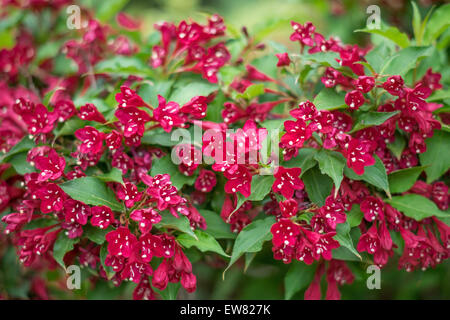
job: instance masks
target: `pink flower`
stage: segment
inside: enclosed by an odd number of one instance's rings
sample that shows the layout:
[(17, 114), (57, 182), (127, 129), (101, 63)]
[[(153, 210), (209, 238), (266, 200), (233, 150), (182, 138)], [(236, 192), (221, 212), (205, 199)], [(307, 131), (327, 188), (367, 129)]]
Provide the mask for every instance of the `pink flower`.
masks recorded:
[(58, 115), (58, 120), (61, 122), (65, 121), (74, 116), (77, 112), (75, 107), (72, 101), (68, 100), (58, 100), (55, 104), (54, 108), (54, 112)]
[(147, 194), (151, 195), (151, 201), (157, 201), (158, 205), (157, 206), (159, 210), (164, 210), (170, 205), (176, 205), (181, 201), (181, 197), (178, 195), (178, 191), (176, 187), (172, 185), (169, 175), (156, 175), (152, 180), (152, 184), (147, 190)]
[(210, 171), (211, 170), (201, 169), (199, 175), (194, 184), (195, 189), (202, 192), (211, 192), (212, 190), (215, 186), (217, 182), (216, 176), (215, 176), (214, 172)]
[(313, 40), (315, 29), (314, 25), (310, 22), (307, 22), (303, 25), (300, 24), (293, 21), (291, 21), (291, 24), (294, 30), (290, 37), (291, 42), (292, 41), (298, 41), (302, 44), (308, 46), (314, 46), (314, 38)]
[(144, 276), (136, 287), (133, 292), (133, 299), (136, 300), (155, 300), (156, 296), (154, 291), (150, 284), (150, 282), (148, 278)]
[(66, 195), (62, 189), (57, 185), (53, 183), (49, 183), (38, 190), (36, 194), (41, 201), (40, 209), (44, 213), (56, 212), (63, 209), (64, 200), (66, 199)]
[(114, 130), (113, 130), (105, 136), (105, 141), (108, 148), (112, 150), (120, 148), (120, 147), (122, 144), (122, 136), (118, 131)]
[(352, 110), (356, 110), (364, 104), (365, 100), (364, 96), (363, 95), (360, 91), (357, 90), (353, 90), (353, 91), (348, 92), (345, 97), (345, 102)]
[(237, 145), (237, 150), (238, 154), (242, 154), (251, 151), (256, 151), (261, 149), (263, 140), (266, 138), (268, 131), (264, 128), (257, 128), (256, 123), (252, 120), (247, 120), (244, 125), (242, 129), (238, 128), (235, 133), (231, 135), (231, 139), (235, 141)]
[(140, 201), (142, 197), (142, 193), (138, 191), (137, 187), (133, 184), (129, 182), (127, 182), (122, 185), (122, 184), (119, 185), (117, 189), (116, 194), (118, 198), (119, 199), (124, 201), (127, 208), (131, 208), (136, 203)]
[(300, 190), (304, 188), (304, 184), (299, 177), (301, 173), (301, 168), (286, 168), (279, 166), (275, 174), (275, 180), (273, 184), (272, 189), (275, 193), (281, 193), (284, 197), (288, 199), (292, 198), (295, 190)]
[(36, 168), (41, 171), (38, 177), (38, 181), (56, 180), (63, 175), (66, 163), (65, 158), (63, 157), (59, 157), (57, 153), (54, 149), (51, 149), (48, 155), (48, 157), (38, 156), (34, 159)]
[(148, 263), (144, 263), (136, 259), (129, 259), (126, 264), (125, 264), (123, 269), (120, 274), (121, 279), (124, 280), (126, 279), (132, 281), (136, 283), (139, 283), (143, 277), (149, 276), (152, 275), (153, 271), (151, 267)]
[(154, 272), (152, 279), (152, 285), (160, 290), (164, 290), (167, 286), (169, 280), (168, 275), (168, 262), (165, 258)]
[(192, 273), (190, 273), (182, 272), (181, 279), (181, 284), (186, 291), (190, 293), (194, 292), (196, 289), (196, 276)]
[(69, 199), (64, 202), (65, 220), (67, 223), (72, 222), (71, 223), (75, 222), (81, 225), (86, 225), (88, 218), (91, 214), (91, 208), (87, 205), (79, 201), (73, 200), (74, 199)]
[(357, 245), (356, 249), (360, 252), (366, 251), (370, 254), (375, 254), (380, 248), (380, 242), (377, 229), (376, 223), (373, 223), (371, 227), (366, 233), (362, 234)]
[(289, 200), (280, 201), (279, 204), (280, 209), (283, 217), (285, 218), (289, 218), (294, 216), (297, 214), (298, 210), (298, 204), (296, 200), (294, 199), (287, 199)]
[(192, 98), (189, 102), (185, 104), (181, 107), (180, 112), (187, 115), (188, 117), (191, 116), (195, 119), (202, 119), (206, 116), (207, 104), (207, 98), (203, 96), (197, 96)]
[(79, 129), (75, 131), (75, 135), (78, 139), (82, 141), (82, 143), (80, 146), (80, 152), (87, 154), (98, 154), (102, 152), (102, 148), (104, 137), (105, 139), (105, 134), (90, 126), (86, 126), (86, 127)]
[(251, 174), (245, 166), (238, 165), (237, 170), (232, 172), (226, 171), (224, 173), (225, 178), (228, 178), (224, 188), (226, 193), (234, 193), (239, 192), (245, 197), (249, 197), (251, 193), (251, 184), (252, 178)]
[(362, 212), (364, 213), (364, 218), (369, 222), (371, 222), (378, 218), (380, 219), (384, 219), (384, 215), (383, 210), (384, 204), (381, 199), (373, 197), (374, 196), (370, 196), (365, 198), (360, 207)]
[(121, 109), (129, 107), (136, 107), (134, 108), (148, 106), (143, 100), (135, 91), (124, 85), (123, 84), (120, 88), (121, 92), (116, 94), (115, 97), (116, 100), (119, 104), (119, 108)]
[(274, 247), (283, 247), (287, 246), (294, 247), (297, 241), (297, 237), (300, 233), (301, 229), (299, 225), (296, 224), (289, 219), (282, 219), (278, 222), (271, 226), (271, 232), (273, 236), (272, 240)]
[(375, 80), (373, 77), (365, 76), (361, 76), (356, 79), (355, 84), (356, 89), (364, 93), (366, 93), (370, 91), (374, 88), (375, 84)]
[(403, 90), (404, 82), (404, 81), (401, 76), (397, 75), (395, 75), (387, 78), (387, 79), (383, 84), (383, 88), (387, 91), (392, 95), (397, 96), (399, 96)]
[(133, 106), (128, 106), (125, 108), (120, 108), (114, 113), (119, 120), (123, 126), (123, 133), (125, 137), (131, 137), (137, 135), (141, 137), (144, 133), (145, 129), (145, 123), (150, 121), (150, 117), (148, 113)]
[(328, 196), (325, 201), (325, 205), (319, 209), (319, 212), (325, 220), (327, 224), (332, 230), (336, 230), (336, 225), (340, 223), (344, 223), (346, 220), (346, 216), (344, 207), (341, 202), (336, 201), (333, 196)]
[(91, 224), (100, 228), (101, 229), (105, 229), (111, 224), (115, 221), (114, 216), (110, 208), (106, 206), (95, 206), (91, 208), (92, 217), (91, 220)]
[(277, 67), (288, 66), (291, 62), (290, 58), (289, 57), (288, 53), (279, 53), (274, 55), (278, 58)]
[(306, 140), (307, 140), (311, 137), (313, 132), (317, 129), (316, 125), (312, 123), (307, 125), (305, 121), (300, 119), (296, 121), (289, 120), (284, 122), (284, 125), (286, 132), (281, 138), (281, 142), (283, 146), (288, 147), (294, 147), (301, 148)]
[(182, 125), (185, 121), (180, 115), (180, 109), (179, 105), (175, 102), (171, 102), (167, 103), (164, 97), (158, 95), (158, 99), (159, 103), (158, 107), (154, 111), (153, 115), (155, 120), (160, 122), (161, 125), (166, 132), (170, 132), (173, 127), (178, 127)]
[(100, 123), (105, 123), (106, 121), (104, 117), (98, 110), (95, 105), (91, 104), (92, 103), (88, 103), (83, 106), (81, 106), (79, 110), (78, 115), (82, 120), (99, 122)]
[(58, 118), (58, 114), (54, 112), (49, 112), (45, 106), (41, 104), (37, 104), (33, 112), (26, 113), (22, 115), (23, 120), (27, 125), (29, 133), (33, 135), (42, 134), (48, 133), (53, 130), (54, 124)]
[(142, 233), (147, 233), (152, 229), (152, 225), (160, 222), (162, 218), (161, 217), (159, 213), (155, 210), (151, 208), (147, 208), (143, 209), (135, 210), (129, 215), (131, 219), (138, 222), (139, 228)]
[(356, 174), (360, 175), (364, 174), (364, 167), (369, 166), (375, 164), (375, 159), (372, 155), (375, 146), (373, 142), (368, 141), (364, 140), (353, 139), (348, 143), (348, 147), (345, 153), (347, 160), (347, 166), (355, 171)]
[(106, 234), (106, 240), (108, 243), (108, 253), (113, 256), (122, 256), (126, 258), (130, 257), (132, 253), (134, 245), (138, 242), (135, 235), (133, 235), (127, 227), (119, 227), (118, 229), (111, 231)]
[(138, 30), (140, 26), (140, 23), (134, 20), (128, 15), (123, 12), (119, 12), (116, 17), (116, 21), (123, 27), (129, 30)]

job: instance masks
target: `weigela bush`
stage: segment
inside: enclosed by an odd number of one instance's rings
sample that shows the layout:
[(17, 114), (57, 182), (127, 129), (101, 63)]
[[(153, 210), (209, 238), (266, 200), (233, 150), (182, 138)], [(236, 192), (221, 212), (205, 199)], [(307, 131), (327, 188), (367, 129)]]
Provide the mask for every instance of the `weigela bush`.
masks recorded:
[[(229, 29), (221, 17), (213, 14), (202, 21), (160, 22), (147, 40), (140, 35), (138, 22), (121, 12), (112, 24), (106, 24), (110, 17), (82, 11), (87, 26), (71, 31), (64, 26), (66, 1), (3, 1), (2, 30), (8, 31), (13, 43), (0, 51), (1, 123), (1, 170), (0, 201), (4, 233), (9, 236), (1, 241), (16, 248), (21, 264), (38, 272), (76, 264), (90, 268), (94, 285), (103, 279), (120, 286), (123, 281), (135, 282), (134, 299), (166, 298), (166, 287), (178, 282), (189, 293), (196, 291), (198, 273), (192, 265), (191, 252), (197, 249), (219, 261), (210, 267), (228, 268), (246, 254), (259, 252), (265, 243), (271, 245), (275, 265), (292, 264), (291, 279), (300, 266), (312, 281), (304, 283), (306, 299), (321, 299), (320, 282), (324, 275), (327, 283), (326, 299), (340, 299), (339, 286), (354, 282), (353, 268), (373, 264), (382, 267), (397, 255), (399, 268), (408, 271), (431, 268), (449, 258), (450, 238), (448, 202), (449, 136), (448, 81), (442, 80), (440, 71), (448, 68), (446, 46), (440, 39), (449, 5), (440, 6), (427, 22), (415, 16), (414, 39), (393, 27), (362, 31), (378, 34), (378, 44), (364, 47), (343, 43), (338, 39), (320, 34), (313, 23), (292, 22), (292, 53), (279, 43), (265, 43), (260, 36)], [(46, 37), (29, 22), (28, 16), (53, 21)], [(304, 287), (286, 282), (292, 294)], [(41, 279), (34, 285), (43, 288)]]

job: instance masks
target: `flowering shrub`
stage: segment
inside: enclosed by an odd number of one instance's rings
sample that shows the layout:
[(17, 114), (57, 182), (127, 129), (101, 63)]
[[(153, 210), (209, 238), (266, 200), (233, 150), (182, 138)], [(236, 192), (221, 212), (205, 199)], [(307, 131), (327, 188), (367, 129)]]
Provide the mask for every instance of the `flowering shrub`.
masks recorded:
[[(17, 251), (21, 265), (37, 271), (80, 265), (90, 268), (92, 284), (110, 280), (116, 287), (127, 281), (134, 282), (133, 299), (174, 298), (180, 284), (189, 294), (196, 290), (198, 275), (192, 265), (193, 252), (215, 257), (217, 267), (227, 270), (244, 256), (246, 269), (256, 253), (269, 243), (273, 252), (274, 265), (292, 264), (286, 283), (287, 298), (306, 287), (305, 299), (340, 299), (339, 286), (354, 282), (353, 268), (374, 264), (382, 268), (396, 255), (399, 268), (408, 271), (431, 268), (449, 258), (450, 246), (448, 175), (450, 156), (448, 88), (439, 71), (448, 67), (444, 41), (440, 37), (447, 24), (449, 5), (440, 6), (427, 21), (414, 14), (414, 39), (393, 27), (365, 31), (385, 40), (363, 48), (323, 36), (312, 23), (291, 22), (294, 53), (276, 43), (264, 44), (260, 36), (228, 29), (221, 16), (211, 15), (203, 21), (159, 22), (148, 40), (139, 36), (139, 22), (120, 12), (113, 24), (106, 24), (116, 13), (104, 13), (99, 17), (83, 11), (87, 27), (68, 32), (63, 27), (67, 1), (54, 1), (44, 6), (41, 1), (3, 1), (2, 26), (11, 37), (12, 45), (0, 51), (1, 123), (1, 173), (0, 200), (4, 233)], [(54, 29), (43, 44), (26, 16), (52, 17)], [(41, 280), (35, 281), (39, 298), (46, 298)], [(327, 292), (322, 297), (320, 282), (326, 274)]]

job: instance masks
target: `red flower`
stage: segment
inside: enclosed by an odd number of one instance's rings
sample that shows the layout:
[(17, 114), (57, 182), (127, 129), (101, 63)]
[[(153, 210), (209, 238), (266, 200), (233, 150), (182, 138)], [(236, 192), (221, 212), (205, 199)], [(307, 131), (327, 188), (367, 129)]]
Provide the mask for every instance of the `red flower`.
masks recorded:
[(135, 203), (140, 201), (142, 197), (142, 193), (138, 191), (137, 187), (133, 184), (129, 182), (127, 182), (122, 185), (121, 183), (118, 187), (116, 194), (119, 199), (124, 201), (127, 208), (131, 208)]
[(294, 30), (290, 37), (291, 42), (292, 41), (298, 41), (302, 44), (308, 46), (314, 46), (314, 38), (313, 40), (315, 29), (314, 25), (310, 22), (307, 22), (303, 25), (300, 24), (293, 21), (291, 21), (291, 24)]
[(249, 197), (251, 193), (251, 187), (252, 175), (245, 166), (239, 165), (236, 170), (232, 172), (226, 170), (224, 173), (225, 178), (228, 178), (224, 188), (226, 193), (234, 193), (239, 192), (245, 197)]
[(133, 220), (138, 222), (139, 228), (142, 233), (147, 233), (152, 229), (152, 225), (160, 222), (162, 218), (160, 214), (155, 210), (151, 208), (148, 208), (144, 209), (135, 210), (130, 214), (130, 218)]
[(360, 206), (361, 211), (364, 213), (364, 218), (369, 222), (371, 222), (378, 218), (380, 219), (384, 219), (384, 215), (383, 210), (384, 204), (381, 199), (373, 197), (374, 196), (369, 196), (364, 199)]
[(278, 58), (277, 67), (288, 66), (291, 62), (290, 58), (288, 53), (279, 53), (274, 55)]
[(203, 192), (211, 192), (212, 190), (215, 186), (217, 182), (216, 176), (215, 176), (214, 172), (210, 171), (211, 170), (201, 169), (199, 175), (196, 180), (194, 186), (196, 190)]
[(86, 225), (88, 218), (91, 214), (91, 208), (87, 205), (79, 201), (73, 200), (74, 199), (69, 199), (64, 202), (65, 220), (66, 222), (71, 223), (75, 222), (81, 225)]
[(40, 209), (44, 213), (49, 213), (55, 211), (59, 211), (63, 209), (63, 206), (66, 195), (62, 189), (58, 185), (51, 183), (49, 183), (38, 190), (36, 194), (41, 201)]
[(105, 139), (105, 134), (90, 126), (86, 126), (86, 127), (76, 130), (74, 134), (78, 139), (82, 141), (82, 143), (80, 146), (80, 152), (87, 154), (97, 154), (102, 152), (102, 148), (104, 137)]
[(119, 227), (118, 229), (111, 231), (107, 233), (105, 238), (108, 243), (108, 253), (113, 256), (122, 256), (126, 258), (130, 257), (133, 251), (133, 247), (137, 242), (136, 236), (132, 234), (128, 228), (124, 227)]
[(178, 127), (182, 125), (185, 121), (180, 115), (180, 108), (178, 104), (174, 102), (167, 103), (164, 97), (158, 95), (158, 99), (159, 103), (158, 107), (154, 111), (153, 115), (155, 120), (160, 122), (161, 125), (166, 132), (170, 132), (173, 127)]
[(278, 168), (274, 176), (276, 178), (273, 184), (272, 189), (275, 193), (281, 193), (284, 197), (288, 199), (292, 198), (295, 190), (300, 190), (304, 188), (304, 184), (299, 177), (301, 173), (301, 168), (290, 168), (278, 167)]
[(33, 135), (42, 134), (48, 133), (53, 130), (54, 124), (58, 118), (58, 114), (54, 112), (49, 112), (45, 106), (41, 104), (37, 104), (33, 111), (34, 112), (28, 112), (22, 115), (23, 120), (27, 125), (29, 133)]
[(383, 84), (383, 88), (387, 91), (392, 95), (397, 96), (399, 96), (403, 90), (404, 82), (404, 81), (401, 76), (397, 75), (395, 75), (387, 78), (387, 79)]
[(283, 217), (285, 218), (289, 218), (296, 215), (298, 211), (298, 204), (296, 200), (294, 199), (287, 199), (289, 200), (281, 201), (279, 202), (279, 206)]
[(296, 224), (289, 219), (280, 219), (280, 221), (271, 226), (271, 232), (273, 236), (272, 240), (274, 247), (283, 247), (287, 246), (294, 247), (297, 241), (297, 237), (300, 233), (301, 229), (299, 225)]
[(373, 77), (365, 76), (361, 76), (355, 81), (355, 85), (356, 89), (364, 93), (366, 93), (370, 91), (374, 88), (375, 84), (375, 80)]
[(103, 115), (97, 110), (96, 106), (90, 103), (88, 103), (83, 106), (81, 106), (79, 110), (78, 115), (82, 120), (99, 122), (101, 123), (105, 123), (106, 121)]
[(186, 291), (190, 293), (194, 292), (196, 289), (196, 276), (192, 273), (190, 273), (182, 272), (181, 279), (181, 284)]
[(356, 249), (360, 252), (366, 251), (370, 254), (375, 254), (380, 248), (380, 242), (377, 230), (376, 222), (371, 227), (366, 233), (362, 234), (357, 245)]
[(157, 206), (159, 210), (164, 210), (170, 205), (176, 205), (181, 201), (181, 197), (178, 195), (178, 191), (176, 187), (172, 185), (169, 175), (165, 174), (166, 175), (157, 175), (151, 180), (151, 184), (146, 192), (151, 196), (151, 201), (157, 201), (158, 205)]
[(296, 121), (289, 120), (284, 122), (284, 125), (286, 132), (281, 138), (281, 144), (285, 147), (294, 147), (301, 148), (306, 140), (307, 140), (311, 137), (313, 132), (317, 129), (317, 125), (313, 123), (307, 125), (305, 121), (300, 119)]
[(336, 230), (336, 225), (340, 223), (344, 223), (346, 220), (346, 216), (344, 207), (341, 202), (337, 201), (333, 196), (328, 196), (325, 201), (325, 205), (318, 210), (320, 214), (325, 220), (327, 224), (332, 230)]
[(356, 110), (364, 104), (365, 100), (364, 96), (363, 95), (360, 91), (357, 90), (353, 90), (353, 91), (348, 92), (345, 97), (345, 102), (352, 110)]
[(61, 122), (65, 121), (74, 116), (77, 112), (75, 107), (72, 101), (68, 100), (58, 100), (55, 104), (54, 108), (54, 112), (58, 115), (58, 120)]
[(360, 175), (364, 174), (364, 167), (369, 166), (375, 164), (375, 159), (372, 155), (375, 146), (373, 142), (365, 140), (352, 139), (348, 144), (348, 147), (345, 153), (346, 154), (347, 162), (348, 167), (353, 169), (356, 174)]
[(187, 115), (189, 118), (190, 114), (194, 119), (202, 119), (206, 116), (207, 104), (207, 98), (203, 96), (197, 96), (192, 98), (189, 102), (185, 104), (181, 107), (180, 112)]
[(135, 107), (139, 107), (148, 106), (136, 92), (128, 87), (123, 85), (123, 86), (119, 87), (121, 92), (116, 94), (115, 98), (116, 100), (119, 104), (118, 108)]
[(64, 157), (59, 157), (57, 153), (54, 149), (51, 149), (47, 157), (42, 156), (38, 156), (34, 159), (36, 168), (42, 171), (38, 177), (38, 181), (55, 180), (62, 176), (65, 168), (66, 162)]
[(105, 141), (108, 148), (112, 150), (120, 148), (120, 147), (122, 144), (122, 136), (118, 131), (114, 130), (113, 130), (105, 136)]
[(95, 206), (91, 208), (92, 217), (91, 219), (91, 223), (93, 226), (97, 226), (101, 229), (105, 229), (111, 224), (115, 221), (114, 216), (110, 208), (106, 206)]
[(128, 138), (136, 135), (140, 137), (144, 134), (145, 128), (145, 123), (150, 121), (150, 117), (148, 113), (133, 106), (127, 106), (129, 107), (119, 109), (114, 113), (119, 120), (123, 126), (123, 131), (124, 136)]

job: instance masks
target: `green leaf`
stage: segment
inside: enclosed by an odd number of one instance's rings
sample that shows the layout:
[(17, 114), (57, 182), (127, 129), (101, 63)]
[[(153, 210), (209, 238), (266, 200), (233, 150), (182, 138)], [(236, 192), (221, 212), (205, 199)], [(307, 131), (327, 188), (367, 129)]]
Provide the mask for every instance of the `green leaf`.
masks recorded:
[(27, 152), (36, 146), (33, 140), (32, 140), (28, 138), (30, 137), (26, 136), (23, 138), (6, 153), (3, 157), (2, 162), (9, 162), (12, 156), (13, 156), (20, 153)]
[(162, 219), (159, 223), (154, 226), (159, 229), (164, 228), (175, 229), (189, 235), (195, 239), (197, 239), (196, 235), (191, 228), (190, 225), (189, 221), (186, 216), (180, 215), (179, 219), (175, 217), (170, 213), (166, 211), (165, 211), (161, 213)]
[(404, 48), (408, 47), (410, 44), (408, 36), (404, 33), (400, 32), (397, 27), (385, 27), (381, 29), (363, 29), (355, 30), (355, 32), (363, 32), (381, 35), (381, 36), (390, 40), (397, 44), (399, 47)]
[(270, 175), (256, 175), (252, 177), (251, 188), (251, 192), (250, 197), (246, 198), (240, 193), (236, 194), (238, 199), (235, 211), (239, 209), (242, 204), (246, 201), (260, 201), (264, 199), (267, 195), (271, 191), (273, 183), (275, 180), (274, 176)]
[(424, 167), (414, 167), (398, 170), (393, 172), (388, 175), (390, 190), (393, 193), (401, 193), (409, 190), (414, 184), (424, 169)]
[(384, 123), (386, 121), (400, 112), (401, 111), (387, 112), (382, 112), (368, 111), (370, 112), (365, 112), (361, 113), (357, 120), (357, 122), (351, 132), (354, 132), (368, 127), (380, 125)]
[(447, 171), (449, 170), (450, 166), (450, 133), (445, 131), (439, 130), (435, 130), (433, 136), (425, 140), (427, 147), (427, 151), (419, 155), (421, 165), (426, 166), (425, 171), (427, 175), (427, 183), (431, 183), (437, 179)]
[(61, 128), (56, 130), (55, 134), (55, 138), (68, 135), (73, 135), (75, 131), (86, 126), (87, 125), (86, 121), (83, 120), (77, 117), (75, 119), (75, 117), (66, 121)]
[(109, 21), (111, 19), (130, 1), (128, 0), (107, 0), (109, 1), (104, 1), (96, 2), (96, 8), (97, 6), (96, 14), (96, 18), (100, 20), (101, 22), (105, 23)]
[(326, 175), (322, 174), (317, 166), (305, 172), (302, 176), (302, 181), (304, 182), (306, 191), (311, 201), (317, 205), (322, 206), (325, 204), (325, 199), (330, 195), (333, 185), (333, 180)]
[(291, 299), (296, 293), (305, 288), (310, 284), (313, 279), (315, 271), (313, 267), (309, 266), (304, 263), (296, 261), (293, 261), (291, 264), (289, 269), (284, 279), (285, 291), (285, 300)]
[(80, 240), (79, 238), (73, 239), (69, 239), (65, 233), (66, 232), (59, 232), (58, 236), (54, 244), (53, 251), (53, 256), (56, 262), (60, 265), (65, 269), (65, 265), (63, 259), (66, 253), (74, 249), (74, 244), (75, 244)]
[(240, 98), (248, 100), (252, 100), (254, 98), (263, 94), (264, 94), (264, 84), (253, 84), (246, 88), (244, 92), (242, 94), (238, 94), (237, 93), (236, 98)]
[(112, 268), (111, 266), (106, 266), (105, 264), (105, 260), (108, 254), (107, 245), (106, 241), (101, 247), (100, 252), (100, 260), (101, 264), (105, 271), (108, 279), (109, 280), (113, 277), (115, 273)]
[(399, 161), (406, 145), (406, 141), (404, 137), (399, 132), (395, 132), (395, 139), (392, 143), (388, 143), (387, 146), (387, 147), (393, 154)]
[(339, 54), (338, 53), (329, 51), (330, 52), (318, 52), (313, 54), (309, 54), (307, 53), (303, 55), (303, 58), (320, 64), (320, 65), (328, 67), (334, 67), (332, 68), (337, 69), (341, 68), (340, 64), (335, 60), (340, 58)]
[(169, 147), (177, 145), (180, 141), (175, 141), (171, 139), (172, 134), (165, 131), (161, 128), (157, 128), (149, 131), (146, 131), (143, 136), (141, 142), (145, 144), (157, 145)]
[(179, 236), (177, 238), (178, 243), (187, 248), (191, 248), (193, 246), (197, 247), (200, 251), (205, 252), (209, 251), (214, 252), (226, 257), (230, 257), (223, 250), (221, 246), (213, 236), (205, 232), (198, 230), (194, 231), (197, 238), (197, 240), (186, 234), (182, 234)]
[(332, 178), (335, 186), (335, 195), (339, 191), (340, 185), (343, 179), (343, 172), (346, 162), (345, 158), (341, 154), (337, 152), (324, 149), (321, 149), (317, 154), (316, 152), (315, 158), (318, 162), (319, 168), (322, 173), (327, 175)]
[(107, 233), (113, 230), (111, 226), (105, 229), (101, 229), (88, 224), (89, 225), (84, 226), (83, 229), (83, 235), (87, 237), (90, 240), (96, 243), (102, 245), (105, 241), (105, 237)]
[(39, 228), (43, 228), (51, 226), (55, 226), (59, 225), (58, 221), (54, 220), (55, 219), (43, 218), (37, 218), (39, 219), (34, 219), (32, 220), (23, 227), (22, 230), (30, 230)]
[(300, 168), (302, 169), (301, 176), (307, 171), (316, 165), (315, 156), (317, 152), (317, 149), (311, 148), (301, 148), (298, 153), (298, 155), (294, 158), (293, 158), (288, 161), (283, 163), (283, 167), (290, 168)]
[(264, 242), (271, 240), (272, 236), (270, 230), (271, 226), (275, 223), (275, 217), (266, 217), (266, 218), (254, 221), (245, 227), (238, 235), (234, 244), (234, 245), (230, 261), (228, 266), (224, 272), (223, 276), (228, 269), (245, 253), (250, 252), (257, 252), (261, 250)]
[(363, 217), (364, 215), (362, 211), (361, 212), (360, 207), (358, 204), (354, 204), (353, 203), (352, 208), (347, 214), (347, 221), (351, 229), (352, 228), (360, 225)]
[(379, 74), (381, 70), (386, 61), (390, 56), (390, 52), (389, 47), (385, 44), (387, 43), (383, 43), (381, 44), (376, 46), (371, 50), (368, 53), (365, 57), (365, 58), (372, 68)]
[(155, 289), (158, 293), (163, 299), (164, 300), (176, 300), (177, 298), (178, 292), (181, 286), (181, 283), (179, 282), (175, 283), (169, 282), (166, 288), (167, 289), (162, 290), (162, 291), (156, 288)]
[(166, 155), (160, 159), (154, 159), (151, 170), (151, 175), (154, 176), (158, 174), (169, 174), (171, 178), (172, 184), (179, 190), (185, 185), (191, 185), (195, 182), (196, 176), (194, 175), (190, 176), (186, 176), (180, 172), (178, 168), (172, 161), (170, 155)]
[(439, 7), (433, 14), (429, 20), (425, 29), (424, 38), (424, 42), (428, 44), (435, 40), (450, 26), (450, 22), (449, 18), (450, 14), (450, 4), (446, 4)]
[(354, 180), (363, 180), (385, 191), (389, 195), (390, 193), (388, 180), (385, 167), (383, 163), (378, 156), (374, 155), (376, 161), (374, 165), (365, 167), (364, 175), (357, 175), (353, 170), (348, 168), (347, 165), (344, 169), (344, 172), (347, 177)]
[(120, 76), (125, 77), (129, 76), (129, 74), (144, 76), (153, 75), (153, 70), (145, 63), (137, 57), (130, 57), (118, 55), (104, 60), (95, 65), (94, 70), (97, 73), (103, 73), (112, 74)]
[(123, 181), (122, 172), (120, 169), (113, 167), (110, 172), (95, 176), (97, 178), (103, 181), (108, 182), (117, 182), (122, 184), (124, 183)]
[(199, 212), (204, 218), (206, 222), (207, 226), (206, 232), (213, 236), (214, 238), (219, 239), (234, 239), (236, 236), (236, 234), (232, 233), (230, 229), (230, 225), (224, 222), (220, 216), (220, 215), (215, 212), (208, 210), (200, 209)]
[(435, 203), (427, 198), (420, 195), (414, 194), (405, 194), (407, 195), (391, 197), (393, 198), (384, 200), (398, 210), (405, 214), (405, 215), (418, 221), (428, 217), (435, 216), (441, 218), (448, 218), (450, 215), (450, 213), (439, 210)]
[(93, 177), (83, 177), (67, 181), (59, 185), (70, 197), (76, 200), (92, 205), (96, 205), (100, 206), (103, 205), (108, 206), (111, 210), (116, 211), (123, 211), (123, 205), (117, 201), (114, 193), (104, 182), (97, 178)]
[(334, 239), (338, 241), (340, 244), (342, 246), (349, 250), (352, 253), (361, 260), (362, 260), (361, 256), (355, 248), (353, 244), (353, 241), (349, 233), (351, 228), (350, 227), (349, 223), (347, 221), (344, 223), (338, 224), (336, 227), (336, 233), (337, 233), (334, 237)]
[(29, 152), (23, 152), (12, 155), (8, 160), (19, 175), (23, 175), (27, 173), (35, 172), (36, 170), (27, 160), (27, 153)]
[(159, 80), (161, 81), (153, 82), (149, 81), (145, 82), (139, 87), (137, 92), (142, 98), (145, 102), (149, 102), (155, 109), (158, 105), (158, 97), (157, 99), (158, 94), (164, 97), (169, 97), (174, 83), (174, 80)]
[(175, 83), (174, 88), (169, 100), (177, 102), (181, 105), (186, 103), (190, 101), (193, 97), (198, 96), (207, 96), (214, 92), (214, 91), (218, 90), (218, 86), (209, 82), (205, 80), (201, 81), (193, 81), (189, 79), (185, 80), (182, 80)]
[(412, 24), (415, 38), (417, 43), (420, 44), (421, 42), (422, 37), (421, 30), (421, 15), (419, 10), (415, 2), (411, 0), (411, 4), (413, 9), (413, 17)]
[(426, 99), (428, 103), (429, 102), (439, 101), (443, 100), (450, 99), (450, 89), (445, 89), (447, 90), (441, 89), (440, 90), (434, 91), (432, 95), (431, 95)]
[(338, 93), (334, 90), (329, 88), (324, 88), (326, 89), (321, 90), (314, 99), (313, 102), (318, 110), (332, 110), (341, 108), (345, 106), (345, 94), (343, 93)]
[(426, 57), (431, 55), (433, 51), (433, 46), (423, 47), (418, 47), (412, 46), (401, 50), (396, 54), (389, 59), (384, 65), (381, 71), (382, 75), (398, 75), (405, 76), (408, 71), (415, 67), (420, 58)]

